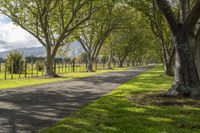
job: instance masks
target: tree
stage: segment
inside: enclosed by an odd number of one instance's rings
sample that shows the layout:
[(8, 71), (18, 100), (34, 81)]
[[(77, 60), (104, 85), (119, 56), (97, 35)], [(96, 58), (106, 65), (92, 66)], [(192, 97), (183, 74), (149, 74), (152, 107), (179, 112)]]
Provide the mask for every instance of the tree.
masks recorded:
[[(115, 27), (110, 35), (107, 40), (105, 44), (104, 46), (103, 44), (103, 50), (106, 51), (108, 58), (108, 62), (107, 62), (109, 70), (110, 69), (112, 69), (111, 64), (114, 58), (114, 55), (116, 58), (116, 53), (118, 53), (118, 59), (120, 58), (121, 61), (119, 61), (121, 65), (119, 66), (123, 67), (124, 62), (129, 53), (129, 52), (132, 52), (130, 48), (128, 51), (130, 51), (126, 53), (125, 54), (124, 51), (128, 47), (134, 46), (134, 45), (132, 41), (131, 43), (131, 39), (133, 39), (137, 33), (135, 35), (135, 27), (137, 27), (136, 24), (137, 21), (136, 20), (138, 16), (138, 12), (134, 10), (129, 6), (126, 4), (122, 2), (121, 2), (118, 7), (116, 11), (115, 9), (115, 22), (117, 22), (117, 24), (113, 27)], [(126, 57), (120, 57), (122, 56), (122, 53), (124, 53), (124, 55), (125, 56), (126, 54)], [(131, 45), (132, 43), (133, 45)], [(123, 51), (122, 49), (123, 47)], [(132, 35), (134, 36), (131, 36)], [(120, 55), (121, 53), (121, 56)]]
[(143, 20), (147, 21), (148, 25), (152, 32), (160, 41), (160, 45), (159, 45), (161, 53), (162, 53), (162, 59), (164, 66), (165, 74), (171, 76), (175, 75), (174, 74), (173, 70), (174, 64), (174, 60), (175, 52), (174, 45), (173, 47), (171, 36), (171, 32), (168, 27), (167, 23), (162, 14), (160, 13), (158, 8), (154, 0), (131, 0), (127, 3), (139, 11), (143, 14)]
[(53, 70), (53, 63), (58, 50), (62, 46), (66, 44), (71, 40), (70, 35), (86, 21), (87, 21), (95, 10), (94, 5), (94, 0), (81, 0), (83, 1), (75, 0), (70, 0), (72, 1), (66, 0), (0, 0), (0, 13), (1, 13), (9, 17), (13, 22), (21, 27), (32, 35), (45, 47), (47, 56), (46, 57), (46, 61), (45, 65), (46, 71), (46, 76), (56, 76)]
[(114, 34), (114, 40), (115, 44), (114, 49), (114, 54), (118, 59), (119, 63), (119, 67), (123, 67), (124, 63), (128, 56), (136, 50), (137, 50), (138, 44), (139, 46), (142, 39), (141, 33), (140, 33), (135, 29), (130, 29), (132, 30), (128, 29), (130, 30), (118, 30), (112, 34)]
[(103, 45), (105, 41), (113, 29), (115, 24), (113, 21), (113, 10), (114, 4), (109, 2), (105, 2), (105, 5), (101, 7), (101, 10), (100, 10), (93, 15), (89, 21), (85, 24), (87, 26), (80, 28), (80, 29), (76, 36), (81, 44), (83, 48), (87, 54), (87, 70), (88, 72), (92, 72), (93, 70), (93, 64), (95, 60), (96, 60)]
[(168, 94), (171, 95), (179, 95), (191, 97), (195, 97), (200, 95), (200, 84), (199, 77), (197, 72), (197, 68), (195, 64), (194, 55), (193, 49), (195, 45), (194, 38), (196, 33), (195, 33), (197, 29), (195, 28), (197, 27), (200, 16), (200, 0), (195, 0), (192, 7), (188, 8), (191, 1), (187, 2), (184, 0), (179, 0), (179, 19), (177, 19), (175, 13), (173, 12), (172, 5), (170, 7), (170, 3), (166, 0), (156, 0), (159, 8), (162, 13), (166, 19), (170, 27), (170, 29), (173, 35), (176, 54), (176, 66), (175, 79), (171, 89), (169, 90)]

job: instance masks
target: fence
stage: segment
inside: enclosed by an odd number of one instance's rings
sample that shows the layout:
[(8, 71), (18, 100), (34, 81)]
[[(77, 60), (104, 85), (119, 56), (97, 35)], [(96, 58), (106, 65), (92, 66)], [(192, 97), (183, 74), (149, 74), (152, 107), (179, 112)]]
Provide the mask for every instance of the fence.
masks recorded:
[[(16, 66), (14, 63), (9, 64), (5, 63), (0, 63), (0, 80), (4, 80), (17, 79), (24, 78), (39, 77), (44, 76), (45, 72), (44, 67), (44, 62), (38, 67), (37, 61), (29, 63), (31, 62), (22, 61), (24, 62), (18, 62), (20, 63)], [(85, 62), (77, 62), (74, 60), (75, 61), (61, 62), (54, 63), (54, 72), (57, 74), (63, 74), (73, 72), (85, 72), (86, 70), (87, 63)], [(93, 66), (93, 69), (96, 70), (101, 70), (108, 69), (108, 67), (106, 63), (104, 62), (95, 62)], [(114, 62), (113, 64), (112, 62), (112, 67), (118, 67), (118, 64)]]

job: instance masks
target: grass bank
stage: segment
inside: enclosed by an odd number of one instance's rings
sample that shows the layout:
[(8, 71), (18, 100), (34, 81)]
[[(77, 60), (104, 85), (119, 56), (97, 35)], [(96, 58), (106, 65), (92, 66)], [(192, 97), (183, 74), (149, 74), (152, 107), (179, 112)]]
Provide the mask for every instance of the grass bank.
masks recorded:
[(172, 78), (163, 75), (162, 67), (158, 67), (142, 74), (136, 78), (126, 83), (115, 90), (109, 94), (94, 102), (86, 106), (79, 111), (64, 119), (52, 127), (39, 131), (42, 133), (142, 133), (156, 133), (160, 132), (165, 133), (196, 133), (200, 132), (200, 104), (199, 100), (179, 98), (180, 97), (164, 97), (162, 93), (166, 92), (172, 82)]

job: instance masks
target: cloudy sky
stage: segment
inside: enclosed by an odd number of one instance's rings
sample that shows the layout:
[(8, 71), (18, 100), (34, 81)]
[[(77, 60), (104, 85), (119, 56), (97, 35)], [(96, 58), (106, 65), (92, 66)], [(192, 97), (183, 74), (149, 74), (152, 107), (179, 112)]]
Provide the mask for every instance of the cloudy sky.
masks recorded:
[(37, 47), (42, 45), (31, 35), (24, 30), (19, 27), (15, 25), (6, 17), (0, 14), (0, 52), (14, 49), (18, 48), (33, 47)]

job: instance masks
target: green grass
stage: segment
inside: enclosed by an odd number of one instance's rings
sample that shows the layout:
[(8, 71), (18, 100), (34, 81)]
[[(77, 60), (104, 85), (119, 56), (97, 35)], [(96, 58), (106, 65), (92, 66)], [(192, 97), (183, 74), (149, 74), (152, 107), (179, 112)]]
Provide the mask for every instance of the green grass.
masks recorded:
[[(169, 88), (172, 81), (172, 78), (163, 75), (162, 68), (158, 67), (144, 73), (136, 78), (126, 83), (115, 90), (109, 94), (94, 102), (86, 106), (79, 111), (66, 118), (58, 123), (54, 126), (40, 131), (42, 133), (196, 133), (200, 132), (200, 108), (196, 107), (192, 104), (187, 104), (190, 102), (199, 102), (198, 100), (179, 98), (166, 98), (162, 97), (157, 100), (152, 97), (149, 98), (147, 97), (165, 91)], [(159, 105), (155, 103), (163, 103), (167, 101), (181, 103), (176, 105)]]
[[(112, 70), (99, 70), (95, 72), (75, 72), (73, 73), (59, 74), (63, 77), (59, 78), (46, 79), (38, 78), (27, 78), (17, 79), (17, 78), (12, 80), (8, 79), (8, 80), (1, 79), (0, 82), (0, 90), (5, 89), (20, 87), (35, 85), (39, 85), (47, 83), (62, 81), (76, 78), (79, 78), (91, 76), (98, 74), (106, 73), (107, 72), (122, 71), (127, 69), (129, 68), (116, 68)], [(15, 76), (17, 77), (18, 75), (13, 76), (15, 77)]]

